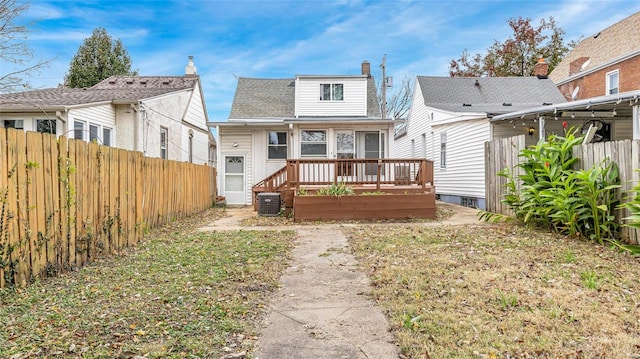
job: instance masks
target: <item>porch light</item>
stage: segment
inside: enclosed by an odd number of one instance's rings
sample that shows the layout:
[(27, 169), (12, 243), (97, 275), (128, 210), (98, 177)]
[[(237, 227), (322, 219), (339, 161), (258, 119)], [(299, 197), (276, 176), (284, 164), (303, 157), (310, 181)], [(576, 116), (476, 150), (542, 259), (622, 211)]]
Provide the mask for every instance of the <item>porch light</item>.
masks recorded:
[(529, 127), (528, 132), (531, 138), (532, 136), (533, 138), (533, 134), (535, 133), (535, 128), (533, 127)]
[(233, 147), (238, 147), (238, 143), (236, 142), (237, 143), (233, 143)]
[(614, 108), (612, 112), (612, 117), (614, 117), (618, 114), (617, 113), (615, 106), (614, 107)]

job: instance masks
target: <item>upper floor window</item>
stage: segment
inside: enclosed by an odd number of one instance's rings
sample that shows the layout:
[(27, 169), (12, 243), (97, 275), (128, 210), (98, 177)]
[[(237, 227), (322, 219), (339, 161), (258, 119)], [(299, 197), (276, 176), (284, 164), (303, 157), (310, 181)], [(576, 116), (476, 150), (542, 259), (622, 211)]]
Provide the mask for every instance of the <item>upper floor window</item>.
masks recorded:
[(301, 156), (306, 157), (314, 156), (319, 157), (327, 157), (327, 139), (325, 130), (303, 130), (301, 133)]
[(272, 131), (268, 133), (268, 159), (287, 159), (287, 132), (278, 132)]
[(4, 120), (4, 126), (5, 128), (24, 129), (24, 124), (23, 120)]
[(343, 101), (343, 84), (320, 84), (320, 101)]
[(165, 159), (167, 159), (167, 151), (168, 133), (168, 129), (164, 127), (160, 127), (160, 158)]
[(39, 132), (43, 133), (54, 134), (54, 136), (57, 132), (57, 122), (56, 120), (42, 119), (37, 119), (36, 122), (36, 131)]
[(619, 93), (619, 72), (620, 71), (617, 70), (610, 72), (609, 71), (606, 75), (606, 95), (616, 94)]

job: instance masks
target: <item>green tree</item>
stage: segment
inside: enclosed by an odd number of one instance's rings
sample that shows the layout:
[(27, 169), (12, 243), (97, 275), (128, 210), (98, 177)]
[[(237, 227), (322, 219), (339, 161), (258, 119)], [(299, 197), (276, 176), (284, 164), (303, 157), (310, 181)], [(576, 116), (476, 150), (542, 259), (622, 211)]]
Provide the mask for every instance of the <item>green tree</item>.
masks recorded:
[(27, 81), (23, 80), (25, 76), (30, 76), (47, 66), (50, 60), (45, 61), (39, 60), (33, 63), (33, 53), (27, 45), (27, 41), (28, 25), (33, 25), (30, 23), (25, 25), (17, 23), (17, 19), (19, 15), (28, 9), (28, 5), (24, 4), (18, 5), (15, 0), (0, 0), (0, 92), (5, 93), (24, 89), (30, 87)]
[(544, 57), (549, 66), (549, 72), (554, 69), (575, 43), (565, 44), (564, 39), (565, 32), (557, 26), (553, 17), (541, 20), (538, 26), (533, 26), (531, 18), (520, 18), (507, 20), (509, 25), (513, 32), (512, 36), (502, 42), (496, 41), (487, 49), (486, 54), (469, 54), (465, 48), (460, 58), (451, 60), (449, 72), (451, 77), (460, 76), (532, 76), (534, 72), (534, 67), (539, 57)]
[(131, 71), (131, 60), (127, 51), (119, 39), (113, 39), (104, 28), (99, 27), (93, 30), (91, 37), (85, 39), (72, 60), (68, 71), (65, 76), (65, 85), (74, 88), (90, 87), (107, 78), (114, 75), (137, 75), (137, 70)]

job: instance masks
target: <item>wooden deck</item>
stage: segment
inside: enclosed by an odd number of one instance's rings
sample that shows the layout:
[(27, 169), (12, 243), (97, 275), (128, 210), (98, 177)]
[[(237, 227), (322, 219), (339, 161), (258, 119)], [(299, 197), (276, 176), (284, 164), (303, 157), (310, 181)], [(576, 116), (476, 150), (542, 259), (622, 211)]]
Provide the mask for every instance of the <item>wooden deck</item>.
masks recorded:
[(284, 167), (258, 183), (252, 187), (254, 209), (258, 210), (257, 194), (267, 192), (279, 192), (285, 208), (290, 209), (294, 207), (293, 198), (296, 191), (302, 188), (308, 191), (312, 191), (335, 184), (343, 183), (353, 188), (356, 193), (360, 192), (381, 191), (391, 193), (433, 193), (433, 162), (425, 159), (289, 159)]

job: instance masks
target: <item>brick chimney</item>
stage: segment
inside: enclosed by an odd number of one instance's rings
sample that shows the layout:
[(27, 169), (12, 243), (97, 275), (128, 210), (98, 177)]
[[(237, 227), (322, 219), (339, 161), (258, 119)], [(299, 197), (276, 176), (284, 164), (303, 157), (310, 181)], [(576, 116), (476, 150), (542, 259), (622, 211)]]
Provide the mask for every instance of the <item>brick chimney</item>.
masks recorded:
[(189, 55), (191, 56), (188, 56), (188, 63), (185, 69), (185, 74), (188, 76), (195, 76), (196, 74), (196, 68), (193, 61), (193, 56)]
[(548, 65), (543, 57), (540, 57), (537, 62), (534, 66), (534, 75), (540, 79), (547, 79), (548, 77), (548, 71), (549, 65)]
[(362, 75), (366, 75), (369, 76), (371, 75), (370, 70), (370, 64), (368, 61), (364, 60), (361, 65)]

